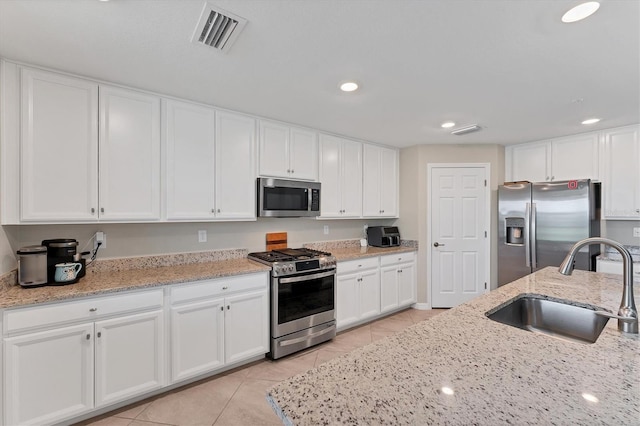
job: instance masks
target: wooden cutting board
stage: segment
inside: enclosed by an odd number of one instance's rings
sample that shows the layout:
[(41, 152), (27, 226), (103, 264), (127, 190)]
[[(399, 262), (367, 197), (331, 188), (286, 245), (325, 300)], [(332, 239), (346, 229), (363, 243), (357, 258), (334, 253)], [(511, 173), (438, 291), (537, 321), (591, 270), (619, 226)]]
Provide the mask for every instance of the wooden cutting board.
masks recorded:
[(287, 232), (279, 232), (275, 233), (266, 233), (266, 250), (268, 251), (287, 248)]

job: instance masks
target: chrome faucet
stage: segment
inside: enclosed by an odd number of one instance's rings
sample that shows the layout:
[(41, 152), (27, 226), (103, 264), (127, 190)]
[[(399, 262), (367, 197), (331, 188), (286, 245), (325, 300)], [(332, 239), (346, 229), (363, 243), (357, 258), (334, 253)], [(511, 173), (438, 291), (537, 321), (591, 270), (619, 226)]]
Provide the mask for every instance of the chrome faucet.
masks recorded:
[(586, 239), (576, 242), (563, 261), (559, 268), (559, 272), (565, 275), (571, 275), (574, 267), (575, 256), (582, 247), (593, 244), (603, 244), (611, 247), (615, 249), (621, 254), (623, 261), (623, 290), (621, 303), (617, 315), (610, 314), (606, 312), (596, 312), (597, 314), (618, 319), (618, 329), (623, 332), (628, 333), (638, 334), (638, 312), (635, 304), (633, 290), (633, 264), (631, 254), (624, 246), (617, 242), (609, 239), (595, 237)]

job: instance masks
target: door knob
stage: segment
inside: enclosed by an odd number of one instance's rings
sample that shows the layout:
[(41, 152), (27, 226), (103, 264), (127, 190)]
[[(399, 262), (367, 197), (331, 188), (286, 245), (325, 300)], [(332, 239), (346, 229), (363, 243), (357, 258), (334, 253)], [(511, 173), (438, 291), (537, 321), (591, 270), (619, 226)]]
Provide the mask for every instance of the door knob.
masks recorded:
[(434, 247), (445, 246), (445, 244), (441, 244), (437, 242), (436, 241), (433, 245)]

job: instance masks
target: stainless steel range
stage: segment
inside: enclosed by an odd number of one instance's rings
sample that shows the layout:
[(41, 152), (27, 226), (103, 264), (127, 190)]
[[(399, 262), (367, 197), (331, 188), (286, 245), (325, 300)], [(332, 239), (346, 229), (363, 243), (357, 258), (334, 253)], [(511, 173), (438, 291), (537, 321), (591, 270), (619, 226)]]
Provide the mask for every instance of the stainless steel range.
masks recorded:
[(247, 258), (272, 266), (271, 281), (271, 347), (269, 355), (273, 360), (331, 339), (336, 335), (335, 315), (335, 291), (336, 258), (329, 253), (304, 248), (294, 249), (288, 248), (266, 252), (249, 253)]

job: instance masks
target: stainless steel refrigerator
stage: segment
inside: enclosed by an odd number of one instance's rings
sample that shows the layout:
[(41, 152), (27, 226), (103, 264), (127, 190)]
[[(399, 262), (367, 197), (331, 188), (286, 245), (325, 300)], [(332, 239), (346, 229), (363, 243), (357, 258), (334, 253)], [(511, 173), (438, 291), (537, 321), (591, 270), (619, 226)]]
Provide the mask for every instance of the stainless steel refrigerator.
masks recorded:
[[(580, 180), (534, 183), (526, 182), (510, 183), (498, 187), (498, 286), (503, 285), (548, 266), (559, 266), (573, 244), (584, 238), (600, 236), (600, 184), (586, 180)], [(595, 259), (599, 252), (599, 245), (590, 245), (579, 252), (576, 258), (575, 269), (595, 270)]]

